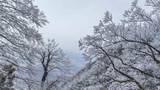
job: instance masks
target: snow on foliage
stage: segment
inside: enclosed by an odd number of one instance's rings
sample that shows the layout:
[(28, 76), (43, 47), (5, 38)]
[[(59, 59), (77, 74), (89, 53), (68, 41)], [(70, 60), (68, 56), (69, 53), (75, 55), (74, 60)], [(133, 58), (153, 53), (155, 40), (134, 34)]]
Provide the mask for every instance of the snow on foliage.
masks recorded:
[(159, 79), (160, 81), (160, 71), (159, 73), (160, 65), (160, 37), (160, 29), (159, 25), (160, 19), (160, 11), (159, 13), (160, 1), (158, 0), (146, 0), (146, 6), (154, 8), (148, 12), (137, 5), (137, 0), (132, 3), (131, 9), (125, 11), (124, 16), (120, 24), (115, 24), (112, 20), (112, 15), (108, 12), (106, 13), (104, 19), (100, 21), (100, 25), (94, 26), (94, 35), (89, 35), (84, 38), (80, 40), (79, 44), (82, 51), (88, 61), (88, 63), (79, 73), (75, 75), (75, 77), (69, 85), (66, 90), (159, 90), (160, 84)]

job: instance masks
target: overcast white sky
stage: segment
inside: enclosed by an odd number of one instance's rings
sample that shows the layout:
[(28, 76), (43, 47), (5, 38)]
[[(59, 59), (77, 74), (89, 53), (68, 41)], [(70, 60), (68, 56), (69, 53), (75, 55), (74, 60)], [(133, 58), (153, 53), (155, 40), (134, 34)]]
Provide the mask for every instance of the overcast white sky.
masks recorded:
[[(131, 2), (134, 0), (35, 0), (40, 9), (44, 12), (47, 17), (47, 19), (49, 22), (49, 24), (43, 28), (42, 28), (41, 32), (46, 40), (48, 38), (53, 38), (59, 43), (61, 48), (64, 49), (65, 52), (68, 52), (68, 55), (72, 55), (73, 58), (76, 59), (76, 54), (81, 54), (79, 53), (78, 42), (81, 37), (82, 38), (88, 34), (91, 34), (93, 30), (93, 26), (98, 24), (99, 20), (102, 18), (103, 18), (105, 11), (107, 11), (107, 10), (111, 12), (115, 21), (118, 22), (118, 20), (122, 18), (122, 13), (123, 15), (124, 10), (128, 9), (131, 4)], [(80, 63), (83, 61), (76, 61), (75, 59), (74, 63), (78, 62)]]

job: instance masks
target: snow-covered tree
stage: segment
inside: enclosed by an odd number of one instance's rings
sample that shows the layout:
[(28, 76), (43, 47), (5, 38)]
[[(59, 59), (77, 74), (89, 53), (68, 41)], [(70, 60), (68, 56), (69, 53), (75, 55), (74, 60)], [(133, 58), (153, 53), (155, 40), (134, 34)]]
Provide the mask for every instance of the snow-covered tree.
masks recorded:
[(44, 42), (39, 44), (35, 46), (33, 46), (32, 51), (32, 55), (35, 57), (34, 60), (35, 65), (31, 65), (30, 68), (30, 72), (33, 72), (30, 74), (22, 76), (24, 85), (25, 86), (30, 90), (61, 90), (61, 86), (66, 82), (68, 77), (69, 77), (70, 73), (70, 62), (68, 58), (66, 56), (63, 51), (55, 41), (56, 40), (48, 40), (48, 42)]
[[(38, 49), (40, 65), (42, 66), (42, 71), (41, 86), (42, 90), (46, 90), (45, 88), (48, 87), (48, 89), (47, 90), (49, 90), (49, 87), (51, 90), (53, 86), (54, 88), (54, 83), (56, 86), (56, 82), (59, 82), (58, 77), (59, 77), (61, 76), (54, 77), (53, 75), (56, 74), (62, 75), (63, 72), (66, 72), (66, 70), (69, 72), (67, 69), (68, 69), (69, 62), (65, 55), (64, 54), (61, 48), (59, 48), (57, 42), (56, 44), (55, 40), (48, 40), (48, 42), (47, 43), (42, 45), (42, 47), (40, 46), (41, 48)], [(48, 84), (47, 82), (47, 78), (49, 79), (49, 77), (49, 75), (51, 79), (51, 76), (52, 76), (53, 80), (50, 79), (49, 81), (48, 79)]]
[[(33, 4), (33, 0), (0, 0), (0, 61), (1, 65), (11, 64), (15, 66), (17, 71), (21, 71), (28, 70), (28, 67), (25, 66), (27, 66), (33, 62), (32, 49), (32, 44), (37, 44), (43, 40), (41, 40), (41, 36), (38, 32), (38, 28), (43, 26), (47, 22), (45, 18), (45, 16), (38, 8), (38, 7)], [(17, 72), (16, 73), (16, 78), (17, 76)], [(4, 67), (0, 68), (3, 69), (3, 68)], [(9, 76), (4, 76), (7, 77)]]
[(84, 70), (80, 71), (81, 73), (78, 79), (75, 79), (70, 86), (68, 90), (121, 90), (158, 90), (160, 87), (160, 83), (159, 81), (160, 77), (159, 66), (160, 62), (159, 58), (160, 54), (160, 29), (159, 25), (160, 19), (160, 11), (159, 13), (160, 1), (158, 0), (147, 0), (146, 5), (152, 9), (147, 11), (143, 9), (137, 5), (137, 0), (135, 0), (132, 4), (131, 8), (124, 13), (124, 18), (120, 24), (117, 24), (112, 21), (112, 15), (108, 12), (106, 13), (104, 18), (100, 21), (99, 25), (94, 27), (94, 34), (86, 36), (84, 39), (80, 40), (80, 45), (79, 43), (81, 49), (84, 53), (85, 58), (88, 60), (88, 64), (86, 66)]
[[(21, 58), (24, 56), (23, 54), (29, 53), (25, 50), (29, 50), (29, 45), (34, 42), (41, 40), (41, 36), (38, 32), (37, 29), (45, 24), (46, 22), (44, 14), (33, 4), (33, 0), (1, 0), (0, 3), (0, 25), (0, 51), (1, 61), (6, 61), (15, 65), (17, 64), (15, 63), (24, 62), (22, 61), (27, 59), (18, 59), (18, 57), (22, 57)], [(18, 60), (20, 61), (17, 61)]]

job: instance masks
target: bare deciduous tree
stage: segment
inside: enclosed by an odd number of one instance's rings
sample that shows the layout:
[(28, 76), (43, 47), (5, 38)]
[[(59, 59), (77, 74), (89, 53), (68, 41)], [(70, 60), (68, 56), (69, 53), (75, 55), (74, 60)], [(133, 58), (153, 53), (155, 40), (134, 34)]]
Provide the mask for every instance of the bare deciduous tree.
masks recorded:
[[(55, 79), (50, 79), (49, 76), (50, 73), (50, 76), (54, 74), (59, 74), (67, 71), (69, 74), (69, 62), (65, 55), (64, 54), (61, 48), (59, 48), (57, 43), (53, 40), (48, 40), (48, 42), (47, 43), (42, 45), (41, 47), (40, 45), (41, 49), (40, 47), (38, 51), (40, 64), (42, 67), (42, 72), (41, 83), (41, 87), (43, 90), (47, 90), (46, 89), (49, 90), (49, 88), (54, 87), (53, 85), (58, 81), (59, 81), (58, 77), (59, 77), (61, 76), (54, 77), (52, 78), (56, 78), (58, 79), (53, 80)], [(49, 81), (47, 85), (47, 82), (47, 78), (49, 78)], [(48, 89), (46, 88), (48, 87)]]

